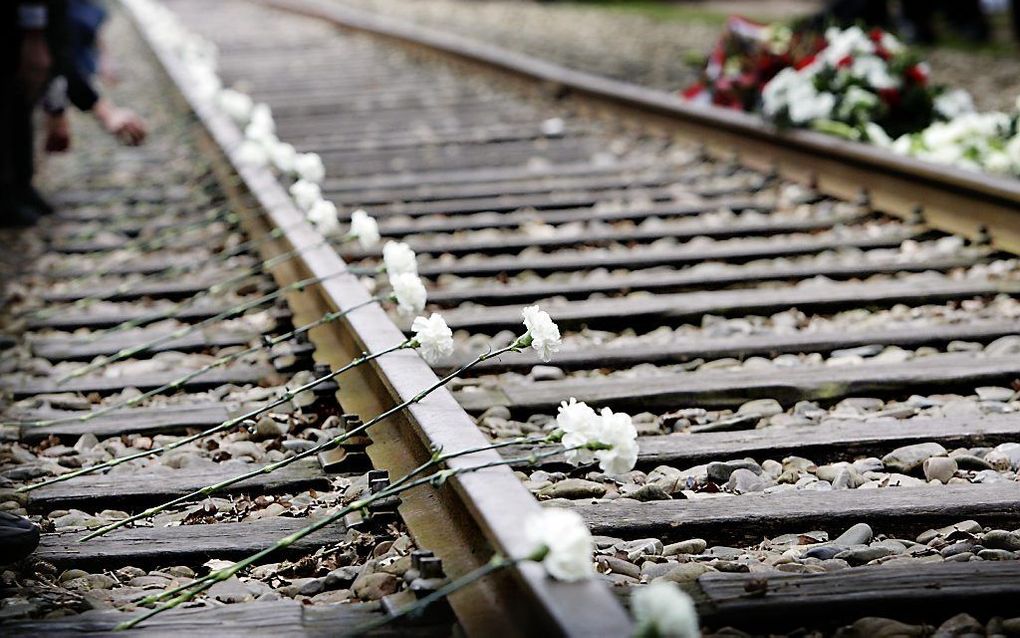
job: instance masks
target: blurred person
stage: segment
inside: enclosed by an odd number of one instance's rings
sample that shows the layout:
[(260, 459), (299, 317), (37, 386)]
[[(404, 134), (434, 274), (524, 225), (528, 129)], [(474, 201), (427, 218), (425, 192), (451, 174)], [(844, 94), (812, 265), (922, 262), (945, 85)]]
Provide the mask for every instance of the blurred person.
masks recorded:
[(943, 13), (947, 24), (958, 36), (970, 42), (979, 43), (987, 42), (990, 37), (990, 26), (980, 0), (901, 0), (904, 36), (907, 41), (920, 44), (933, 45), (937, 42), (937, 35), (934, 25), (936, 13)]
[(43, 103), (46, 114), (46, 150), (50, 152), (64, 152), (71, 146), (71, 131), (66, 109), (69, 104), (83, 111), (92, 113), (104, 129), (127, 145), (136, 145), (144, 141), (147, 133), (145, 122), (132, 110), (118, 106), (110, 99), (99, 94), (95, 81), (103, 66), (100, 45), (100, 30), (107, 17), (107, 9), (97, 0), (62, 0), (66, 5), (66, 20), (61, 26), (67, 31), (54, 37), (54, 41), (65, 48), (58, 54), (61, 61), (57, 75), (51, 82)]
[(50, 76), (53, 60), (47, 36), (53, 9), (47, 1), (10, 0), (0, 3), (0, 226), (11, 227), (28, 226), (52, 210), (31, 185), (33, 170), (32, 137), (32, 112)]

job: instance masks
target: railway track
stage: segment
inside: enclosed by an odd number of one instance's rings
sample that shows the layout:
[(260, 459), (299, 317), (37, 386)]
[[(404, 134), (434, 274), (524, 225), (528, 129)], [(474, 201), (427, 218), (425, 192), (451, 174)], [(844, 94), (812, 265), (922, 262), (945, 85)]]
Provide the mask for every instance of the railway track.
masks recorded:
[[(598, 580), (581, 584), (556, 583), (531, 564), (480, 581), (417, 621), (390, 628), (401, 633), (536, 634), (627, 635), (629, 594), (656, 578), (678, 583), (695, 598), (705, 632), (845, 634), (1020, 633), (1020, 396), (1020, 269), (1016, 260), (1020, 190), (1014, 183), (945, 171), (807, 135), (776, 135), (744, 120), (689, 113), (665, 97), (352, 12), (332, 1), (203, 2), (172, 0), (165, 4), (218, 47), (220, 75), (272, 107), (280, 138), (325, 160), (324, 194), (346, 215), (361, 206), (377, 219), (382, 236), (408, 242), (429, 285), (429, 303), (455, 330), (455, 351), (432, 370), (413, 352), (393, 353), (344, 373), (299, 411), (283, 405), (240, 422), (279, 394), (402, 341), (409, 322), (371, 301), (381, 254), (353, 243), (329, 245), (306, 223), (272, 173), (239, 162), (240, 130), (189, 86), (179, 62), (152, 40), (151, 25), (118, 23), (115, 41), (136, 72), (160, 79), (125, 87), (150, 107), (156, 135), (141, 151), (115, 148), (52, 166), (48, 180), (62, 207), (55, 222), (29, 238), (40, 252), (14, 280), (4, 355), (4, 508), (39, 517), (45, 532), (34, 562), (4, 573), (6, 630), (13, 635), (107, 632), (144, 598), (247, 555), (426, 462), (437, 448), (451, 453), (548, 432), (560, 402), (569, 397), (631, 413), (641, 435), (636, 471), (614, 478), (556, 457), (460, 476), (439, 487), (420, 486), (364, 517), (347, 517), (210, 591), (196, 607), (159, 615), (138, 631), (335, 633), (386, 616), (438, 581), (483, 566), (494, 553), (523, 554), (522, 519), (547, 504), (575, 509), (595, 534)], [(222, 479), (300, 453), (406, 400), (483, 350), (512, 344), (523, 304), (546, 308), (563, 331), (563, 349), (547, 364), (530, 352), (491, 359), (352, 442), (84, 544), (80, 535)], [(87, 465), (138, 454), (132, 462), (25, 492), (11, 491)], [(144, 452), (233, 419), (232, 427), (156, 458)], [(520, 444), (450, 462), (527, 458), (536, 448)], [(347, 313), (293, 338), (287, 336), (330, 313)]]

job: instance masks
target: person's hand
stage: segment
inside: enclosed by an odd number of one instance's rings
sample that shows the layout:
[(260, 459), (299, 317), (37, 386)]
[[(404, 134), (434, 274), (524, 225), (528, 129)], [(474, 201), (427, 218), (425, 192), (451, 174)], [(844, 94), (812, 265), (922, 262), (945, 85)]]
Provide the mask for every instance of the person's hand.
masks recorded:
[(67, 151), (70, 147), (71, 141), (71, 136), (69, 119), (65, 113), (47, 115), (46, 122), (45, 150), (50, 153), (58, 153)]
[(101, 100), (94, 108), (95, 114), (104, 128), (111, 134), (117, 137), (122, 143), (133, 146), (141, 144), (147, 135), (147, 128), (143, 119), (130, 109), (118, 107), (112, 104)]
[(30, 103), (34, 103), (39, 98), (47, 83), (52, 62), (50, 51), (43, 32), (39, 30), (30, 30), (23, 34), (18, 72), (18, 78)]

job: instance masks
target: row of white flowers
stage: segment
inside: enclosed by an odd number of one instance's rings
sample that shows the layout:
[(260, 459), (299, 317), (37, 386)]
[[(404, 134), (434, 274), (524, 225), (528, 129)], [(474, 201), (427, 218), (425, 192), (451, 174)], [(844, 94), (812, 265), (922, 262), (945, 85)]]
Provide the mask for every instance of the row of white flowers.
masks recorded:
[[(217, 74), (217, 51), (213, 44), (187, 30), (174, 15), (156, 0), (125, 0), (148, 23), (153, 40), (177, 57), (197, 98), (217, 108), (244, 131), (244, 140), (235, 151), (235, 159), (245, 165), (275, 169), (279, 177), (293, 180), (288, 190), (296, 206), (325, 237), (340, 236), (342, 229), (335, 204), (323, 198), (321, 185), (326, 177), (325, 165), (316, 153), (298, 153), (293, 146), (279, 139), (270, 107), (235, 89), (224, 88)], [(612, 476), (633, 470), (637, 460), (637, 432), (629, 415), (604, 408), (600, 413), (573, 399), (560, 407), (556, 434), (566, 449), (567, 460), (576, 465), (598, 462), (600, 469)], [(450, 356), (454, 351), (453, 333), (441, 315), (419, 316), (426, 306), (427, 290), (418, 274), (416, 254), (406, 243), (389, 241), (382, 249), (384, 267), (399, 314), (413, 318), (409, 343), (432, 365)], [(592, 536), (577, 513), (560, 509), (545, 509), (524, 523), (526, 535), (533, 546), (527, 558), (541, 562), (551, 576), (568, 582), (594, 576)], [(690, 602), (678, 589), (656, 587), (639, 594), (635, 602), (639, 627), (664, 635), (697, 636), (697, 620)], [(549, 361), (560, 348), (561, 333), (550, 315), (535, 305), (521, 310), (525, 333), (512, 344), (511, 350), (533, 349), (543, 361)], [(356, 240), (365, 250), (375, 247), (381, 239), (377, 222), (363, 210), (352, 211), (344, 240)], [(303, 393), (294, 397), (299, 406), (311, 399)]]

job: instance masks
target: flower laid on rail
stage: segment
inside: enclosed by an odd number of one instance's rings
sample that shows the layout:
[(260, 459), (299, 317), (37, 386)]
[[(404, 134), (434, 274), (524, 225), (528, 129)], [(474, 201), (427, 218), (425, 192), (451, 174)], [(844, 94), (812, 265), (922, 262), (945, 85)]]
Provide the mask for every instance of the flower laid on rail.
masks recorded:
[(322, 199), (321, 189), (316, 183), (303, 180), (298, 180), (290, 186), (289, 191), (295, 202), (300, 209), (307, 211), (311, 209), (316, 203)]
[(433, 313), (427, 318), (420, 316), (416, 317), (412, 323), (411, 328), (414, 334), (413, 341), (413, 346), (418, 348), (422, 356), (429, 364), (434, 365), (452, 354), (454, 349), (454, 344), (451, 330), (441, 315)]
[(393, 299), (398, 305), (398, 312), (406, 316), (413, 316), (421, 313), (424, 309), (427, 298), (427, 292), (419, 276), (414, 273), (400, 273), (388, 276), (393, 292)]
[(557, 429), (563, 433), (561, 442), (566, 449), (565, 457), (568, 462), (577, 465), (587, 464), (597, 460), (601, 469), (607, 474), (617, 475), (629, 472), (636, 465), (638, 450), (636, 429), (630, 415), (605, 408), (598, 414), (585, 403), (572, 399), (562, 402), (556, 419)]
[(543, 361), (548, 362), (553, 354), (559, 351), (561, 343), (561, 336), (557, 325), (553, 322), (548, 314), (536, 305), (526, 307), (522, 309), (523, 322), (527, 330), (526, 334), (518, 339), (515, 345), (521, 348), (532, 347)]
[(636, 621), (635, 636), (642, 638), (697, 638), (701, 635), (697, 613), (693, 600), (676, 583), (659, 581), (636, 589), (631, 599), (631, 608)]
[(321, 184), (325, 176), (325, 168), (321, 157), (315, 153), (303, 153), (296, 156), (293, 165), (293, 170), (300, 180)]
[(268, 149), (271, 145), (276, 143), (277, 139), (273, 130), (264, 124), (259, 124), (253, 119), (245, 128), (244, 134), (246, 139), (260, 144)]
[(366, 250), (376, 245), (380, 240), (380, 235), (377, 222), (362, 209), (358, 209), (352, 212), (351, 216), (349, 232), (350, 236), (357, 239), (362, 248)]
[(243, 125), (247, 123), (250, 117), (254, 104), (252, 98), (245, 93), (229, 88), (221, 90), (217, 97), (217, 102), (220, 108), (224, 113), (238, 124)]
[(595, 451), (595, 456), (598, 460), (600, 468), (609, 475), (618, 475), (628, 472), (635, 467), (638, 453), (637, 432), (630, 415), (620, 412), (615, 413), (608, 408), (603, 408), (599, 416), (601, 423), (599, 435), (599, 442), (608, 448)]
[(250, 140), (245, 140), (238, 148), (236, 155), (237, 160), (240, 164), (244, 165), (260, 167), (264, 166), (268, 163), (269, 159), (265, 149), (262, 145), (257, 142)]
[(390, 274), (411, 273), (417, 274), (418, 270), (415, 252), (405, 242), (389, 241), (383, 246), (383, 256), (386, 272)]
[(293, 145), (275, 139), (268, 147), (267, 150), (270, 160), (273, 164), (281, 173), (288, 174), (292, 172), (297, 154)]
[(254, 124), (257, 128), (262, 129), (275, 134), (275, 122), (273, 118), (271, 109), (266, 103), (258, 103), (253, 106), (250, 114), (249, 125)]
[(341, 232), (341, 227), (338, 219), (337, 208), (333, 203), (327, 200), (321, 199), (312, 205), (307, 214), (308, 220), (312, 222), (320, 233), (327, 237), (336, 235)]
[(579, 402), (573, 397), (568, 401), (562, 401), (556, 419), (557, 428), (563, 433), (562, 443), (567, 450), (565, 455), (566, 461), (577, 466), (594, 462), (594, 451), (585, 446), (591, 441), (597, 440), (601, 422), (596, 412), (584, 402)]
[(580, 581), (591, 577), (595, 574), (592, 559), (594, 543), (590, 533), (580, 515), (572, 510), (553, 508), (546, 508), (526, 520), (524, 529), (526, 537), (533, 547), (527, 558), (541, 563), (547, 572), (556, 579), (566, 581)]

